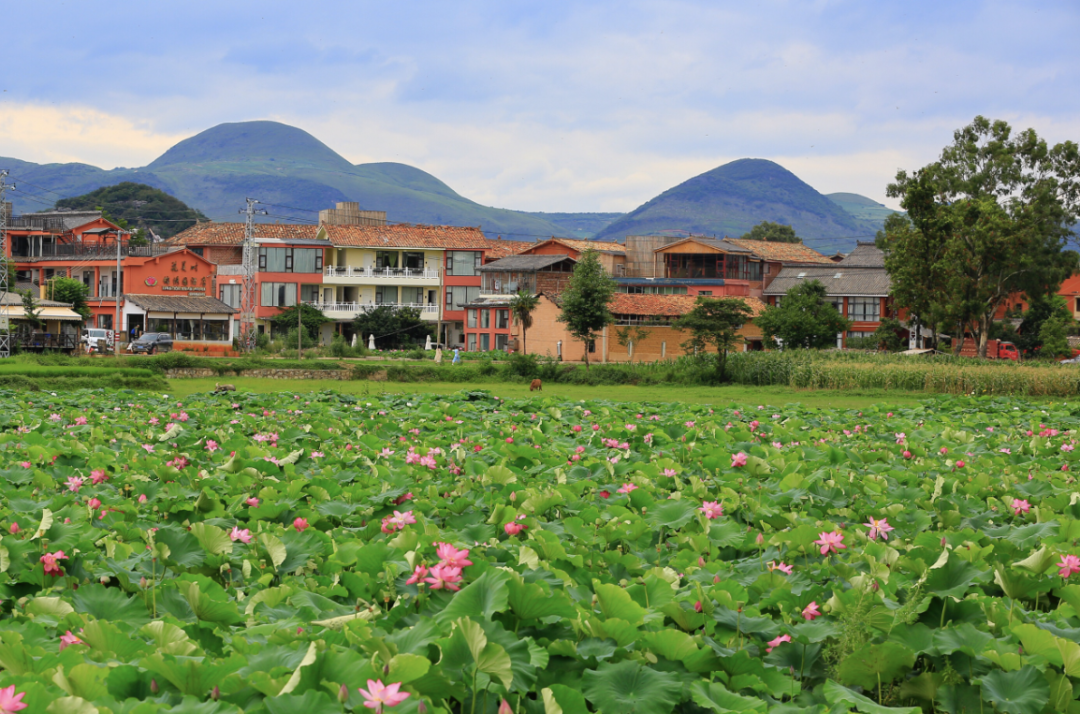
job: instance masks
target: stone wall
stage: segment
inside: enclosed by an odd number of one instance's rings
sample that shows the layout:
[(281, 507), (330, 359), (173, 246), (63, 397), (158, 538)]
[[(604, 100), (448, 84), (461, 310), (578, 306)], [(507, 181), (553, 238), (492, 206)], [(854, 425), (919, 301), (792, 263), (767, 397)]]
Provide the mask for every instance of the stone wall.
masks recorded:
[(167, 370), (166, 375), (167, 379), (201, 378), (216, 377), (226, 382), (230, 377), (249, 377), (271, 379), (314, 379), (349, 380), (351, 376), (351, 370), (316, 370), (294, 369), (264, 369), (242, 370), (239, 375), (230, 374), (218, 375), (212, 370), (207, 368), (182, 368)]

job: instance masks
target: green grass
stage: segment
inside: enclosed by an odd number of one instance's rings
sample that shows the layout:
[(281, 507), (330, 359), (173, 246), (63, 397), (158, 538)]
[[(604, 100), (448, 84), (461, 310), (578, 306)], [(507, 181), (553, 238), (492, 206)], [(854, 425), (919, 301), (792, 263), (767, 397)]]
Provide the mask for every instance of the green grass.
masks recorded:
[[(574, 399), (600, 399), (630, 402), (673, 402), (693, 404), (727, 404), (733, 402), (748, 406), (799, 403), (809, 407), (834, 408), (862, 408), (877, 404), (911, 406), (930, 395), (876, 391), (799, 390), (785, 387), (751, 387), (736, 385), (717, 387), (653, 386), (633, 386), (621, 385), (599, 386), (556, 384), (547, 386), (543, 395)], [(237, 378), (229, 381), (239, 390), (258, 393), (277, 392), (313, 392), (329, 390), (358, 395), (403, 394), (448, 394), (466, 390), (485, 389), (503, 398), (529, 396), (528, 385), (499, 382), (446, 383), (442, 382), (416, 383), (322, 380), (268, 380), (253, 378)], [(168, 394), (180, 397), (213, 391), (215, 379), (170, 380)]]

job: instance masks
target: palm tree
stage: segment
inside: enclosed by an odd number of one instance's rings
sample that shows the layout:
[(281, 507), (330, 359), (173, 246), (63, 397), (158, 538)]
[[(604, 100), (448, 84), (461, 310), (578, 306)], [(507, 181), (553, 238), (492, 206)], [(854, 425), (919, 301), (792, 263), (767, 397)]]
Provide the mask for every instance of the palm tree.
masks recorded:
[(510, 302), (510, 310), (514, 319), (521, 325), (522, 333), (522, 354), (526, 354), (525, 345), (525, 337), (527, 329), (532, 326), (532, 312), (537, 308), (539, 301), (538, 296), (534, 295), (523, 289), (513, 296)]

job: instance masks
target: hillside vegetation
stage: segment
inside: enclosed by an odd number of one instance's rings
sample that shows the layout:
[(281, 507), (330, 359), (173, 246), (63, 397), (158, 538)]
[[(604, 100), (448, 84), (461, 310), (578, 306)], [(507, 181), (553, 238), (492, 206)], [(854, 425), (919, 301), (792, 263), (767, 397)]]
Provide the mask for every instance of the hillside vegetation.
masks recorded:
[(197, 219), (204, 221), (209, 220), (202, 212), (191, 208), (181, 201), (159, 189), (144, 184), (125, 182), (112, 186), (104, 187), (83, 195), (57, 201), (56, 209), (91, 210), (102, 208), (108, 216), (115, 220), (125, 220), (130, 228), (141, 228), (150, 229), (160, 237), (168, 238), (194, 225)]

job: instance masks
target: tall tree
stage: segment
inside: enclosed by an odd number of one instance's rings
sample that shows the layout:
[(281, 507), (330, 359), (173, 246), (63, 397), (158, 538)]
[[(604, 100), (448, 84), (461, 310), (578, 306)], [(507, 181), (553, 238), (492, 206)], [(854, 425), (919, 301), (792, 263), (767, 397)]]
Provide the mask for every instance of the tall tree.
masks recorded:
[[(318, 340), (320, 331), (322, 325), (332, 321), (319, 309), (309, 304), (301, 302), (297, 305), (284, 308), (281, 312), (270, 320), (273, 326), (275, 335), (279, 332), (285, 334), (298, 328), (298, 322), (303, 325), (305, 333), (314, 340)], [(297, 309), (301, 310), (301, 315), (297, 314)]]
[(25, 290), (21, 292), (24, 315), (24, 320), (29, 323), (32, 327), (37, 328), (43, 327), (44, 323), (40, 318), (41, 308), (32, 290)]
[[(1080, 196), (1080, 151), (1073, 141), (1050, 146), (1031, 129), (1014, 134), (1007, 123), (978, 117), (969, 125), (955, 132), (953, 144), (944, 149), (939, 160), (911, 174), (901, 170), (886, 193), (899, 198), (913, 225), (940, 254), (933, 271), (925, 275), (928, 288), (944, 296), (938, 305), (952, 309), (957, 325), (956, 345), (962, 344), (965, 329), (970, 329), (976, 339), (979, 356), (985, 357), (994, 316), (1012, 294), (1021, 293), (1032, 298), (1057, 291), (1061, 281), (1075, 270), (1078, 262), (1076, 253), (1064, 249), (1077, 219)], [(896, 249), (893, 269), (922, 257), (906, 257)]]
[(848, 330), (851, 323), (838, 312), (831, 302), (827, 301), (827, 291), (823, 284), (815, 280), (810, 280), (792, 287), (782, 298), (778, 306), (770, 306), (754, 320), (761, 330), (767, 343), (779, 338), (784, 348), (826, 348), (835, 346), (837, 334)]
[(558, 320), (567, 324), (569, 333), (584, 343), (585, 363), (589, 369), (589, 348), (594, 342), (597, 333), (615, 320), (607, 307), (614, 294), (616, 285), (614, 280), (606, 273), (595, 250), (586, 250), (576, 265), (566, 288), (560, 297), (562, 311)]
[(49, 280), (47, 284), (47, 291), (48, 299), (71, 304), (73, 310), (83, 317), (84, 321), (90, 318), (92, 313), (88, 305), (87, 299), (89, 292), (89, 287), (81, 281), (69, 277), (58, 276)]
[(726, 361), (728, 352), (732, 351), (742, 339), (737, 332), (752, 314), (746, 302), (738, 298), (721, 298), (715, 299), (699, 295), (693, 309), (676, 320), (673, 325), (675, 329), (692, 333), (689, 339), (681, 345), (686, 352), (707, 351), (710, 346), (716, 349), (716, 363), (717, 379), (723, 382), (726, 378)]
[(801, 239), (797, 236), (793, 227), (789, 225), (782, 224), (766, 221), (762, 221), (741, 237), (743, 239), (791, 243), (802, 243)]
[(369, 335), (375, 335), (377, 349), (389, 349), (415, 346), (428, 335), (433, 334), (434, 326), (431, 322), (422, 319), (420, 310), (416, 308), (396, 308), (386, 305), (381, 305), (368, 312), (361, 312), (353, 321), (354, 328), (364, 345)]
[(539, 297), (526, 290), (522, 289), (510, 299), (510, 311), (514, 320), (521, 326), (522, 334), (522, 345), (521, 354), (526, 354), (526, 331), (533, 325), (532, 313), (537, 307), (539, 303)]

